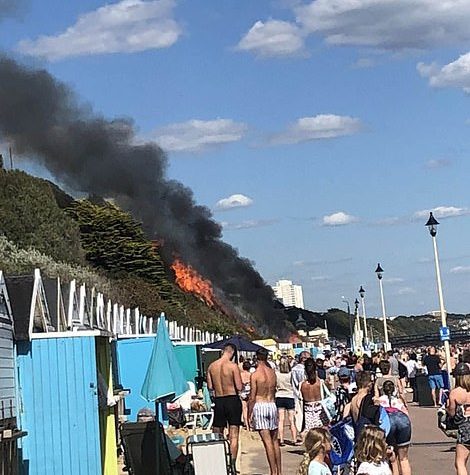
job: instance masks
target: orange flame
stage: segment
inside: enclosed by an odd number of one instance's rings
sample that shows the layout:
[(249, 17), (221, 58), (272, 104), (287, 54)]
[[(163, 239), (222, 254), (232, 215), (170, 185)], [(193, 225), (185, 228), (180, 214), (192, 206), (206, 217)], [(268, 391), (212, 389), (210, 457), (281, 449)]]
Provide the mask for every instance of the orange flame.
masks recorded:
[(211, 283), (210, 281), (205, 279), (192, 267), (184, 264), (177, 258), (172, 265), (172, 269), (175, 273), (176, 281), (177, 284), (183, 291), (195, 294), (200, 297), (210, 306), (214, 306), (215, 299)]

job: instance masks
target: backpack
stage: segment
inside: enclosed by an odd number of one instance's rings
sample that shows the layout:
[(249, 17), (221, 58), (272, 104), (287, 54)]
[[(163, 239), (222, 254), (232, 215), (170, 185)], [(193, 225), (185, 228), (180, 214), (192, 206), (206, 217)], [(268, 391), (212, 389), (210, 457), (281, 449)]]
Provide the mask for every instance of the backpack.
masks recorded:
[(355, 437), (356, 441), (363, 428), (367, 425), (374, 425), (383, 429), (386, 435), (388, 435), (390, 428), (390, 420), (388, 415), (384, 408), (375, 404), (373, 399), (373, 395), (369, 393), (363, 399), (360, 403), (358, 420), (354, 422), (355, 428)]

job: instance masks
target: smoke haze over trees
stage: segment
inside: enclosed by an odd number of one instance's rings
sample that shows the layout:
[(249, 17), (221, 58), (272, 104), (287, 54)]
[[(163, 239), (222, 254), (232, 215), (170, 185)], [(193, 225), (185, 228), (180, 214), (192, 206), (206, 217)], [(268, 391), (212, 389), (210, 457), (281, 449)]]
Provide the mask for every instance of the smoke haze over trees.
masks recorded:
[(164, 244), (161, 253), (168, 264), (176, 257), (192, 265), (243, 310), (257, 317), (258, 322), (282, 326), (283, 314), (273, 308), (273, 294), (249, 260), (241, 258), (233, 247), (222, 241), (222, 228), (213, 219), (209, 209), (196, 204), (191, 190), (180, 183), (166, 178), (167, 159), (165, 153), (153, 142), (142, 143), (137, 141), (132, 121), (123, 119), (109, 120), (93, 112), (89, 105), (81, 103), (71, 89), (51, 76), (47, 71), (28, 68), (3, 55), (0, 59), (0, 136), (14, 146), (15, 151), (39, 162), (61, 182), (77, 192), (84, 192), (114, 199), (120, 206), (132, 212), (135, 217), (142, 220), (149, 237), (161, 239)]

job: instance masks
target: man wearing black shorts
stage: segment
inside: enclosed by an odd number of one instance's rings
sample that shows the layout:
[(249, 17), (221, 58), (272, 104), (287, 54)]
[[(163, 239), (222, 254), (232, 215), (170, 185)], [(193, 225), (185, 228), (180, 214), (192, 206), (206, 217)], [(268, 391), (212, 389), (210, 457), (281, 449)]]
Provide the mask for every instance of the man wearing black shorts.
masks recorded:
[(243, 388), (239, 367), (233, 360), (237, 348), (231, 344), (227, 344), (224, 348), (220, 359), (212, 363), (208, 368), (207, 379), (208, 388), (214, 396), (214, 419), (213, 424), (214, 432), (219, 433), (223, 433), (228, 424), (229, 431), (229, 438), (233, 460), (236, 460), (238, 452), (239, 432), (239, 428), (242, 424), (242, 407), (241, 400), (238, 394)]

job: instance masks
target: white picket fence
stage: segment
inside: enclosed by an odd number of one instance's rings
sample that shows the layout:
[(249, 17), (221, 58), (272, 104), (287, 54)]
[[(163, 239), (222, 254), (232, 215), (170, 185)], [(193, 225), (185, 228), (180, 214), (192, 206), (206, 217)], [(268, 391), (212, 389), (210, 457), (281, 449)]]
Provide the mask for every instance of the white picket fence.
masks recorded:
[[(138, 308), (129, 309), (109, 299), (102, 293), (93, 288), (89, 288), (84, 284), (80, 284), (73, 280), (64, 284), (58, 277), (54, 283), (54, 295), (51, 296), (51, 291), (47, 292), (39, 269), (35, 269), (30, 310), (29, 334), (31, 338), (35, 338), (70, 335), (84, 332), (97, 331), (105, 333), (116, 338), (131, 338), (155, 335), (158, 318), (142, 315)], [(222, 339), (222, 335), (202, 331), (193, 327), (187, 327), (167, 319), (166, 322), (171, 340), (178, 342), (207, 344)], [(55, 300), (53, 306), (48, 304), (51, 299)], [(55, 313), (51, 314), (51, 307), (55, 308)]]

